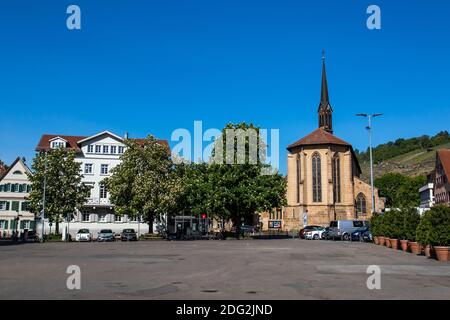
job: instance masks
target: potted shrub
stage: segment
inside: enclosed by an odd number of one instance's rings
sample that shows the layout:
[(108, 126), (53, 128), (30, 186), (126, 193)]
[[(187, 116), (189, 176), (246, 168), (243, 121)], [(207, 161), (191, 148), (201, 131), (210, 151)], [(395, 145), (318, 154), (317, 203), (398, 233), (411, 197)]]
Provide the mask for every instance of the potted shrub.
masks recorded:
[(416, 230), (416, 239), (419, 244), (419, 250), (420, 250), (419, 254), (421, 254), (423, 249), (425, 254), (428, 258), (431, 257), (431, 247), (430, 243), (431, 243), (430, 237), (432, 229), (432, 227), (431, 222), (429, 217), (430, 213), (430, 211), (426, 212), (425, 212), (421, 218)]
[(385, 230), (385, 234), (388, 238), (386, 242), (387, 247), (395, 249), (398, 249), (398, 242), (399, 234), (401, 229), (399, 226), (399, 220), (400, 222), (399, 215), (400, 215), (398, 210), (392, 210), (388, 212), (384, 215), (383, 221)]
[(373, 237), (373, 240), (376, 245), (380, 244), (379, 238), (380, 234), (380, 224), (381, 218), (380, 214), (376, 213), (374, 213), (370, 219), (370, 231)]
[(418, 225), (420, 221), (420, 215), (415, 207), (409, 207), (401, 209), (402, 223), (401, 228), (400, 239), (401, 247), (404, 252), (407, 252), (410, 243), (415, 243), (415, 250), (417, 250), (418, 245), (415, 241), (416, 235), (416, 230)]
[(430, 210), (427, 219), (429, 219), (431, 227), (430, 236), (429, 240), (432, 247), (436, 256), (437, 260), (442, 261), (450, 261), (450, 207), (442, 205), (437, 205)]
[(378, 230), (379, 235), (378, 237), (379, 245), (383, 246), (386, 245), (385, 233), (384, 216), (385, 215), (379, 215)]

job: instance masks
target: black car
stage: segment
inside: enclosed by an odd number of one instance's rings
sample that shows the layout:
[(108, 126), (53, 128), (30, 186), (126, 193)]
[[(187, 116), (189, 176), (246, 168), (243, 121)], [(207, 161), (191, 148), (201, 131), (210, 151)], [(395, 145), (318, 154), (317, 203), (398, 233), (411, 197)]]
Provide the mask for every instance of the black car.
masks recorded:
[(369, 242), (373, 241), (372, 240), (372, 235), (369, 229), (369, 227), (365, 226), (366, 227), (361, 227), (356, 230), (351, 234), (352, 238), (352, 241)]
[(121, 236), (121, 241), (137, 241), (137, 235), (134, 229), (123, 229)]
[(326, 227), (325, 229), (326, 230), (322, 232), (321, 239), (329, 240), (330, 238), (329, 234), (330, 230), (330, 227)]

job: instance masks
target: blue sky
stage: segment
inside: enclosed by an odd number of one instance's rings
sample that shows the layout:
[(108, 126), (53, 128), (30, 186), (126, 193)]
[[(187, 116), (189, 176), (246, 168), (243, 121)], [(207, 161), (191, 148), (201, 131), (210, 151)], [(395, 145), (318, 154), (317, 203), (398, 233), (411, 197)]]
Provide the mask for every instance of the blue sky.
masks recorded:
[[(160, 138), (170, 139), (172, 131), (178, 128), (193, 130), (193, 121), (202, 120), (204, 128), (221, 128), (228, 122), (252, 122), (264, 128), (280, 130), (280, 153), (281, 171), (286, 172), (285, 147), (318, 127), (316, 112), (320, 97), (321, 51), (326, 49), (329, 90), (334, 113), (334, 133), (360, 150), (367, 147), (366, 123), (353, 115), (360, 112), (385, 114), (374, 124), (374, 144), (449, 129), (450, 92), (449, 87), (450, 55), (450, 2), (442, 0), (344, 1), (227, 0), (113, 1), (53, 1), (49, 0), (29, 1), (2, 1), (0, 12), (0, 108), (1, 112), (0, 159), (10, 164), (18, 155), (24, 156), (31, 162), (36, 144), (43, 133), (90, 135), (106, 129), (121, 135), (128, 131), (132, 137), (142, 137), (150, 133)], [(82, 30), (70, 31), (66, 28), (66, 7), (71, 4), (79, 4), (82, 14)], [(382, 29), (373, 31), (366, 29), (366, 9), (372, 3), (381, 7)]]

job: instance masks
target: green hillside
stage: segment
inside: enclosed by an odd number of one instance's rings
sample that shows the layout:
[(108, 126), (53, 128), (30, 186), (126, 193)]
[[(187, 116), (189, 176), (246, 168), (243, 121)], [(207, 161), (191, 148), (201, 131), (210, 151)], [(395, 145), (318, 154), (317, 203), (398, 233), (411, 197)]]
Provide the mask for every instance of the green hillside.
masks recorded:
[[(374, 148), (374, 174), (375, 178), (379, 177), (386, 173), (391, 172), (400, 173), (409, 176), (425, 175), (433, 170), (435, 164), (436, 150), (450, 148), (450, 137), (446, 131), (442, 131), (433, 137), (423, 136), (418, 138), (404, 139), (399, 139), (395, 142), (390, 142)], [(370, 177), (369, 157), (367, 152), (362, 153), (356, 152), (363, 172), (362, 179), (368, 181)]]

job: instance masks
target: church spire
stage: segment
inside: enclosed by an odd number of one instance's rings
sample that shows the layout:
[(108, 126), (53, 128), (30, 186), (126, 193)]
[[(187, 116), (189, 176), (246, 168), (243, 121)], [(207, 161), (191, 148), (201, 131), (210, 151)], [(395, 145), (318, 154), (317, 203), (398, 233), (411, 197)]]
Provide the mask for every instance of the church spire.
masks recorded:
[(328, 132), (333, 133), (332, 126), (332, 109), (329, 100), (327, 80), (326, 74), (325, 59), (325, 53), (323, 50), (322, 55), (322, 76), (321, 97), (320, 104), (318, 109), (319, 123), (319, 128), (322, 128)]

